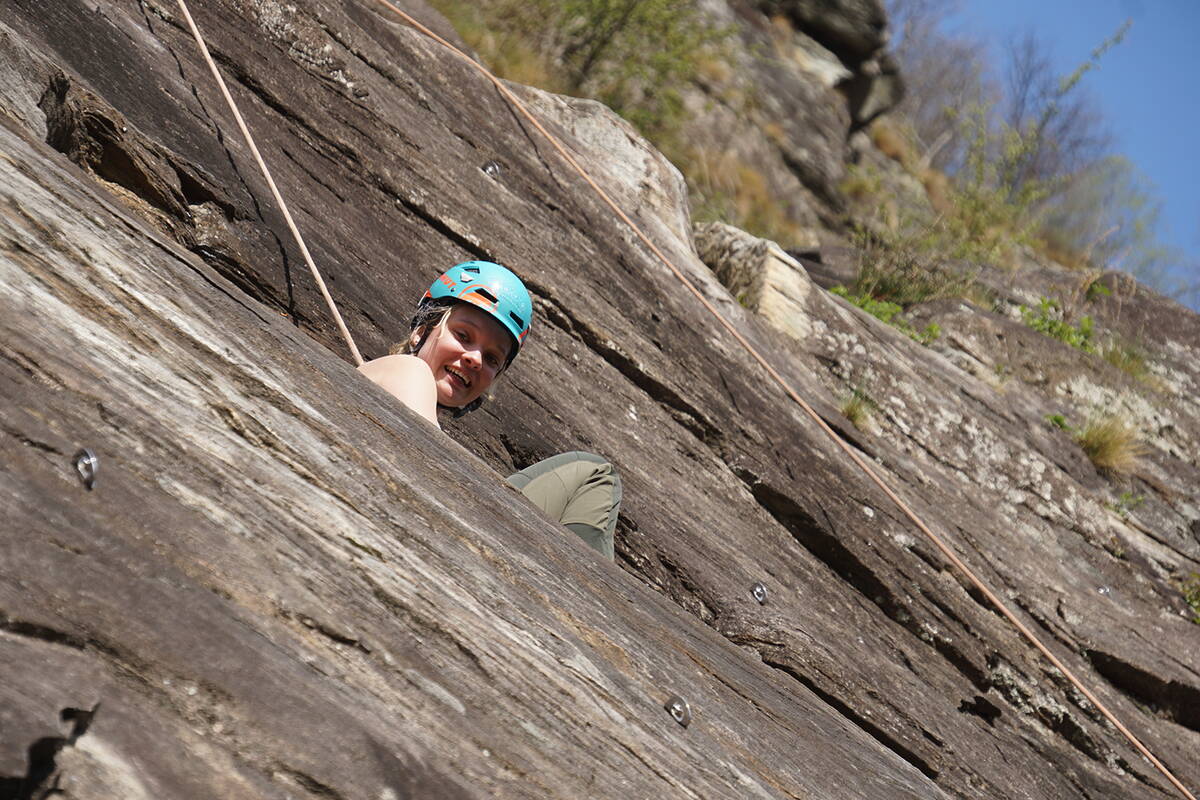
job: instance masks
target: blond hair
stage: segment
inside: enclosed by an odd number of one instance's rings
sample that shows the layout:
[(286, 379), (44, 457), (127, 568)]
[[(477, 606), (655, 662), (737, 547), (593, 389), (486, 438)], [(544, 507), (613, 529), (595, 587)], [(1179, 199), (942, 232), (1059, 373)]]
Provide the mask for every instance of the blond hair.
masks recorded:
[[(391, 346), (388, 351), (391, 355), (404, 354), (416, 356), (424, 345), (430, 334), (445, 323), (453, 309), (453, 303), (437, 304), (422, 301), (410, 322), (410, 335), (406, 339)], [(448, 410), (455, 419), (459, 418), (481, 407), (486, 397), (486, 392), (462, 407), (451, 407), (438, 404), (438, 408)], [(413, 334), (420, 332), (415, 341)], [(503, 367), (497, 375), (503, 372)]]

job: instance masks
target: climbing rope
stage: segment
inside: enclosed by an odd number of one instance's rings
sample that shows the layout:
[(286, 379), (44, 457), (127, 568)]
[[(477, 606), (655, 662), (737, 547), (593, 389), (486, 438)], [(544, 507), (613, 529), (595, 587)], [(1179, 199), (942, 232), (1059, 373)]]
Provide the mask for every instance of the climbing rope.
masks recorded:
[(208, 66), (212, 73), (261, 171), (264, 176), (294, 238), (344, 339), (350, 350), (356, 367), (362, 365), (363, 359), (329, 292), (323, 279), (295, 223), (287, 205), (278, 189), (260, 152), (206, 45), (205, 41), (191, 15), (185, 0), (178, 0), (179, 6)]
[(409, 25), (447, 49), (474, 68), (492, 83), (504, 98), (534, 127), (610, 208), (739, 343), (747, 352), (805, 412), (897, 506), (903, 513), (937, 548), (1017, 629), (1047, 660), (1065, 676), (1141, 754), (1147, 758), (1187, 800), (1197, 799), (1182, 783), (1047, 647), (949, 547), (816, 412), (675, 265), (619, 207), (565, 148), (526, 108), (510, 89), (486, 68), (388, 0), (375, 0), (402, 18)]
[[(533, 126), (609, 207), (696, 298), (781, 388), (817, 425), (896, 505), (901, 511), (931, 542), (1055, 668), (1059, 670), (1143, 756), (1147, 758), (1187, 800), (1198, 800), (1182, 783), (1048, 648), (951, 549), (816, 412), (674, 264), (620, 208), (565, 148), (527, 109), (511, 90), (486, 68), (388, 0), (375, 0), (416, 30), (435, 41), (481, 73), (518, 112)], [(327, 289), (232, 97), (229, 92), (187, 7), (185, 0), (177, 0), (190, 28), (269, 186), (358, 365), (362, 364), (362, 358)]]

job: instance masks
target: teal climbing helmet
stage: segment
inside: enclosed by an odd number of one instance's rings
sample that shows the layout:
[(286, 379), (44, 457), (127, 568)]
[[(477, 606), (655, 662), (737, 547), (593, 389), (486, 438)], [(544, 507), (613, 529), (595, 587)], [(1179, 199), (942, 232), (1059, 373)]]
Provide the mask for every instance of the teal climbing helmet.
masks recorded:
[(480, 308), (495, 317), (512, 337), (514, 345), (509, 355), (509, 363), (521, 346), (530, 329), (533, 310), (530, 296), (522, 281), (510, 270), (499, 264), (486, 261), (469, 261), (453, 266), (435, 280), (422, 298), (421, 304), (444, 304), (456, 301), (467, 302)]

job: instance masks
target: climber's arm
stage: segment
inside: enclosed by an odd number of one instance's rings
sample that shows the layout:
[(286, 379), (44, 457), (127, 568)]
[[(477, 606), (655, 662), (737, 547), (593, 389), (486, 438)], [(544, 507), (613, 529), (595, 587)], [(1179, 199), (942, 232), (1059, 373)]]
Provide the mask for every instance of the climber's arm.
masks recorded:
[(367, 362), (358, 367), (359, 371), (418, 414), (438, 427), (436, 410), (437, 393), (432, 374), (427, 363), (414, 356), (400, 354), (386, 356)]

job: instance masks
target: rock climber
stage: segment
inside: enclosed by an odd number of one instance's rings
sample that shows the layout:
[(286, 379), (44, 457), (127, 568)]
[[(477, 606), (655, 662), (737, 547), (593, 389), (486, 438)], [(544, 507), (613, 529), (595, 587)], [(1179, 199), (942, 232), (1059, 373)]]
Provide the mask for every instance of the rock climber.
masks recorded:
[[(530, 330), (533, 311), (530, 296), (521, 280), (503, 265), (485, 261), (468, 261), (452, 267), (436, 279), (417, 304), (407, 339), (392, 348), (392, 354), (364, 363), (358, 370), (440, 430), (437, 415), (440, 408), (460, 417), (480, 407), (491, 385), (513, 361)], [(611, 561), (614, 557), (613, 536), (621, 498), (621, 482), (612, 465), (598, 455), (576, 451), (553, 456), (516, 473), (506, 479), (545, 513), (558, 521)]]

